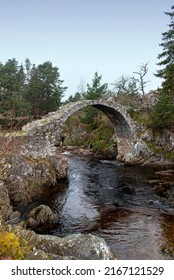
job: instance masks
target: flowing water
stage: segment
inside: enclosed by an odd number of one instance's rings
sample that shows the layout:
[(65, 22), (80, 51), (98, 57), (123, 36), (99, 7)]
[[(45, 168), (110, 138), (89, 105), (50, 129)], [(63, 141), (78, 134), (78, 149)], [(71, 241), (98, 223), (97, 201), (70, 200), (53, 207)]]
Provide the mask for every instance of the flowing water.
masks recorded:
[(68, 178), (68, 182), (59, 187), (59, 191), (49, 196), (46, 201), (43, 201), (59, 214), (60, 222), (57, 228), (52, 230), (51, 234), (62, 236), (78, 232), (94, 234), (104, 238), (118, 259), (166, 259), (171, 258), (164, 251), (174, 250), (174, 218), (173, 189), (169, 188), (161, 193), (157, 187), (147, 182), (155, 177), (154, 170), (145, 167), (125, 166), (115, 161), (95, 161), (84, 157), (68, 156), (69, 163)]

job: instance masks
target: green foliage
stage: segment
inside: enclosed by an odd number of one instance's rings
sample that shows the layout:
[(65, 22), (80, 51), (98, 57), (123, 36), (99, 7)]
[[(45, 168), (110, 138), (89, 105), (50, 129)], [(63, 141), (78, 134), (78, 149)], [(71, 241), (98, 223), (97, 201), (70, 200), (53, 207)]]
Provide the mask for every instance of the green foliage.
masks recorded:
[(24, 72), (23, 65), (19, 66), (17, 61), (14, 59), (9, 59), (5, 64), (5, 65), (0, 64), (0, 114), (7, 114), (11, 113), (11, 115), (15, 117), (23, 115), (24, 117), (28, 112), (29, 105), (26, 101), (24, 97), (25, 90), (24, 77)]
[(174, 93), (174, 74), (173, 76), (174, 68), (174, 4), (171, 8), (171, 12), (164, 13), (170, 17), (170, 22), (168, 31), (162, 33), (162, 42), (160, 45), (163, 49), (162, 53), (158, 55), (158, 59), (162, 60), (158, 63), (158, 65), (163, 67), (163, 69), (158, 70), (156, 76), (164, 79), (164, 80), (162, 84), (163, 89), (163, 93), (168, 94)]
[(14, 233), (1, 230), (0, 233), (0, 259), (6, 259), (19, 260), (24, 259), (23, 252), (22, 252), (19, 239)]
[(66, 88), (61, 86), (63, 82), (63, 81), (59, 79), (60, 75), (57, 67), (53, 67), (51, 62), (46, 62), (37, 66), (33, 66), (30, 72), (30, 81), (29, 81), (26, 93), (26, 100), (30, 103), (32, 107), (31, 110), (31, 114), (36, 118), (48, 113), (48, 112), (57, 110), (61, 104), (61, 99)]
[(158, 101), (155, 107), (154, 113), (153, 116), (153, 120), (154, 124), (153, 125), (154, 129), (160, 129), (168, 127), (169, 128), (173, 127), (174, 123), (174, 68), (174, 6), (171, 7), (171, 12), (167, 12), (166, 14), (170, 17), (171, 22), (170, 22), (168, 31), (162, 33), (162, 42), (160, 45), (163, 49), (162, 53), (158, 55), (158, 59), (162, 60), (157, 64), (163, 68), (159, 70), (158, 71), (156, 75), (158, 77), (163, 78), (162, 87), (162, 88), (158, 97)]
[[(112, 138), (113, 134), (114, 134), (113, 130), (109, 125), (109, 127), (104, 124), (103, 126), (102, 123), (101, 123), (99, 127), (92, 133), (92, 136), (90, 140), (93, 144), (92, 145), (94, 152), (98, 152), (104, 155), (109, 153), (110, 149), (114, 144)], [(115, 154), (116, 156), (116, 152), (115, 150)]]
[[(64, 133), (66, 134), (66, 144), (68, 145), (77, 146), (83, 148), (89, 148), (89, 147), (96, 153), (98, 153), (107, 156), (109, 155), (114, 146), (114, 139), (113, 141), (114, 130), (112, 125), (109, 120), (104, 114), (100, 112), (98, 113), (96, 122), (92, 121), (92, 125), (87, 119), (85, 123), (84, 120), (85, 112), (82, 110), (68, 118), (68, 120), (66, 121)], [(113, 155), (116, 155), (116, 147), (115, 150), (115, 154)]]
[(140, 110), (138, 111), (131, 111), (131, 114), (130, 114), (133, 120), (139, 124), (141, 127), (141, 125), (145, 125), (147, 127), (151, 127), (152, 123), (152, 117), (150, 113), (151, 112), (149, 112), (145, 110)]
[(75, 102), (81, 100), (82, 97), (80, 92), (76, 92), (74, 96), (72, 95), (70, 95), (68, 99), (62, 103), (65, 105), (71, 102)]
[(67, 87), (62, 87), (63, 82), (60, 78), (59, 68), (53, 67), (51, 62), (45, 62), (37, 66), (36, 65), (32, 65), (29, 59), (25, 59), (25, 65), (20, 65), (14, 58), (8, 60), (4, 65), (0, 62), (0, 114), (1, 118), (0, 119), (1, 125), (5, 125), (11, 121), (9, 120), (15, 119), (26, 116), (31, 118), (31, 114), (33, 118), (40, 117), (45, 114), (51, 111), (58, 109), (61, 104), (61, 99)]
[(94, 129), (98, 126), (97, 125), (99, 114), (99, 110), (97, 110), (97, 109), (90, 106), (87, 106), (87, 107), (83, 109), (84, 114), (82, 115), (84, 116), (80, 117), (80, 121), (85, 124), (89, 125), (92, 129)]
[(157, 130), (165, 128), (170, 128), (174, 126), (174, 103), (172, 98), (171, 97), (171, 96), (161, 94), (159, 97), (159, 99), (155, 107), (155, 108), (152, 118), (153, 116), (153, 127), (156, 131)]
[[(92, 81), (92, 85), (87, 84), (87, 92), (83, 94), (83, 98), (91, 100), (90, 99), (94, 100), (100, 98), (106, 93), (108, 86), (106, 83), (102, 84), (101, 83), (102, 76), (99, 76), (97, 72), (95, 72), (94, 77)], [(95, 129), (97, 127), (97, 123), (99, 114), (99, 111), (96, 109), (90, 106), (88, 107), (86, 107), (83, 111), (85, 114), (81, 117), (81, 121), (82, 123), (90, 125), (92, 129)]]
[(99, 76), (97, 72), (95, 72), (94, 77), (92, 81), (92, 85), (87, 84), (87, 92), (83, 94), (84, 98), (89, 100), (93, 99), (91, 100), (100, 99), (106, 92), (108, 87), (107, 83), (101, 84), (101, 82), (102, 76)]
[(153, 151), (154, 154), (159, 156), (163, 158), (163, 159), (174, 160), (174, 153), (171, 152), (166, 150), (167, 149), (163, 147), (159, 145), (158, 145), (154, 142), (146, 142), (151, 151)]

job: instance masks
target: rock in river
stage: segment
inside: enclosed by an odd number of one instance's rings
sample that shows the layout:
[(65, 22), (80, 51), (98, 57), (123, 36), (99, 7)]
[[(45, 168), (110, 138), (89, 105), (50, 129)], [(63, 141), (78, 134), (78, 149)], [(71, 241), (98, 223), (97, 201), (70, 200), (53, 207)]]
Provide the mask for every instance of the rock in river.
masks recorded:
[(35, 229), (38, 232), (44, 232), (51, 228), (54, 224), (58, 222), (58, 217), (48, 206), (44, 205), (41, 205), (35, 208), (29, 213), (28, 218), (26, 222), (26, 227), (29, 228)]

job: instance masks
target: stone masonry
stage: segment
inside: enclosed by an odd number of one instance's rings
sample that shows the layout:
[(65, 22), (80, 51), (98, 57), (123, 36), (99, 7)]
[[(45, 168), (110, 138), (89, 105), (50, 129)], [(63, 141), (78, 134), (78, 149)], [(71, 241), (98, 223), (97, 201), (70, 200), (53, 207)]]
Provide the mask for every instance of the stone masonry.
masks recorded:
[(135, 137), (134, 135), (136, 126), (130, 116), (127, 112), (126, 108), (118, 104), (111, 98), (107, 100), (83, 100), (75, 102), (70, 103), (60, 108), (56, 112), (52, 112), (40, 119), (27, 124), (28, 125), (23, 126), (22, 131), (23, 135), (27, 135), (28, 142), (23, 148), (23, 153), (28, 154), (32, 156), (37, 156), (44, 157), (48, 155), (54, 155), (56, 147), (55, 146), (56, 142), (61, 138), (62, 129), (65, 122), (69, 116), (81, 109), (89, 105), (94, 107), (100, 110), (109, 118), (113, 125), (115, 131), (115, 135), (117, 140), (118, 154), (119, 159), (125, 158), (127, 154), (131, 154), (133, 153)]

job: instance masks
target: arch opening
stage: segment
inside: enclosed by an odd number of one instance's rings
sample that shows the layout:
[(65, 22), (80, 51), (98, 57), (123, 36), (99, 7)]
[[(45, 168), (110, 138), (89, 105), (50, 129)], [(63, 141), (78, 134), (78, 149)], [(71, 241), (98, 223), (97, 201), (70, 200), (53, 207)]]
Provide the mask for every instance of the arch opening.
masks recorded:
[(91, 105), (94, 107), (98, 109), (104, 113), (110, 120), (113, 124), (115, 132), (116, 132), (116, 136), (120, 138), (124, 138), (124, 137), (128, 139), (128, 138), (131, 139), (132, 137), (132, 135), (130, 127), (128, 123), (122, 114), (116, 110), (110, 107), (104, 105), (98, 104), (96, 105)]

